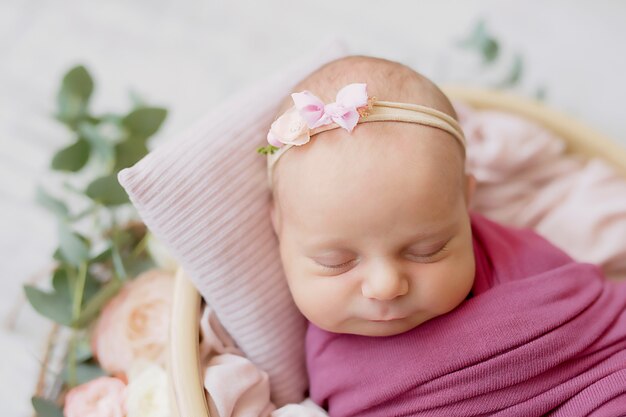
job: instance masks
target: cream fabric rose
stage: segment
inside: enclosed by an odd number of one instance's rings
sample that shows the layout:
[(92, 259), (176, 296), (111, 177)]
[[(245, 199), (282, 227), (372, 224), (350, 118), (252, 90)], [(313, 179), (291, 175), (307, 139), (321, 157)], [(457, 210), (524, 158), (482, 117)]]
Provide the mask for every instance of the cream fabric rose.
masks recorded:
[(308, 143), (310, 139), (309, 128), (306, 122), (295, 107), (293, 107), (288, 110), (272, 123), (267, 138), (269, 143), (275, 146), (280, 147), (285, 144), (297, 145), (298, 146)]
[(127, 413), (127, 417), (171, 417), (168, 393), (168, 384), (167, 375), (164, 369), (153, 363), (143, 363), (133, 368), (130, 373), (126, 399)]
[(94, 330), (92, 338), (92, 349), (102, 368), (113, 375), (127, 374), (134, 361), (142, 359), (164, 366), (166, 362), (166, 346), (169, 335), (170, 313), (173, 295), (173, 273), (161, 270), (153, 269), (142, 274), (125, 285), (119, 293), (104, 308)]
[(119, 378), (105, 377), (100, 377), (84, 384), (78, 386), (72, 389), (67, 393), (63, 412), (65, 417), (125, 417), (125, 393), (126, 385)]

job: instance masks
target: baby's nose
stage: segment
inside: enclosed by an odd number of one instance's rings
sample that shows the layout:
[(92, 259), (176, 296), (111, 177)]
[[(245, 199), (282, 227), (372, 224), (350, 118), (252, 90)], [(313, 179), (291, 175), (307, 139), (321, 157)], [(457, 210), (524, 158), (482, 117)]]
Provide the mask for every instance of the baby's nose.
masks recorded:
[(403, 271), (392, 263), (380, 262), (376, 267), (371, 269), (367, 275), (363, 280), (361, 289), (364, 297), (381, 300), (390, 300), (407, 293), (409, 288), (408, 280)]

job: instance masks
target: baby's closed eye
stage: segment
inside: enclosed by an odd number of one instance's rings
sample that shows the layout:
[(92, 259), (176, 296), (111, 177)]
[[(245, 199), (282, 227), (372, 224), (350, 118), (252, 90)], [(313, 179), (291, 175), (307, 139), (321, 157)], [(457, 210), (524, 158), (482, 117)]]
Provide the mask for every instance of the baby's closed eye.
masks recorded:
[[(406, 256), (411, 259), (424, 263), (431, 262), (436, 259), (440, 255), (444, 253), (448, 250), (448, 241), (444, 242), (446, 243), (440, 244), (434, 250), (432, 248), (426, 248), (422, 250), (412, 249), (406, 252)], [(346, 267), (355, 262), (358, 261), (358, 257), (352, 257), (330, 256), (328, 257), (314, 257), (312, 258), (315, 263), (321, 267), (335, 270)]]
[(338, 269), (347, 266), (359, 258), (352, 255), (330, 255), (326, 256), (313, 257), (311, 258), (316, 264), (325, 268), (334, 269)]
[(420, 259), (423, 261), (428, 259), (432, 259), (445, 252), (448, 250), (448, 245), (449, 241), (448, 241), (441, 245), (436, 249), (432, 251), (419, 252), (416, 253), (415, 251), (411, 252), (410, 255)]

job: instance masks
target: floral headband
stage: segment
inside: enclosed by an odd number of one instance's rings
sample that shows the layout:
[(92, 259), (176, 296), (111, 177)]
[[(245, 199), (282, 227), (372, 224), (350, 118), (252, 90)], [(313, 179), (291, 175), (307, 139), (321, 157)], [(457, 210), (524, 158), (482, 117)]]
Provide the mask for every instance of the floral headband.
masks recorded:
[(290, 94), (295, 105), (285, 112), (273, 122), (267, 136), (269, 145), (258, 148), (257, 152), (267, 155), (268, 182), (271, 189), (273, 168), (280, 156), (293, 146), (300, 146), (309, 142), (311, 137), (322, 132), (338, 128), (344, 128), (350, 133), (358, 123), (381, 121), (396, 121), (416, 123), (441, 129), (451, 134), (461, 145), (465, 150), (465, 140), (463, 132), (457, 121), (452, 117), (438, 110), (417, 104), (380, 101), (374, 97), (368, 98), (365, 83), (352, 83), (339, 90), (334, 103), (325, 104), (317, 97), (308, 91)]

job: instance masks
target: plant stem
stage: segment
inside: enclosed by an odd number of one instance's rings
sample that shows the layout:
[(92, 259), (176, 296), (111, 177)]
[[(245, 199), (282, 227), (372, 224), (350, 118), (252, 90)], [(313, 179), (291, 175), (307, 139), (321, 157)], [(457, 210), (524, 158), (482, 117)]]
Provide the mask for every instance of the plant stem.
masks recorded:
[(86, 280), (87, 262), (83, 260), (79, 266), (77, 281), (74, 290), (73, 302), (72, 315), (73, 320), (76, 320), (80, 315), (83, 297)]
[(114, 276), (109, 282), (105, 284), (101, 290), (93, 297), (89, 301), (86, 305), (80, 317), (71, 324), (75, 327), (82, 328), (97, 316), (102, 308), (112, 297), (116, 295), (119, 290), (122, 286), (122, 282)]
[[(74, 288), (72, 311), (72, 322), (77, 321), (80, 316), (83, 297), (86, 280), (87, 263), (84, 261), (80, 263), (78, 273), (76, 284)], [(72, 324), (72, 333), (70, 342), (70, 346), (68, 362), (68, 382), (70, 386), (75, 386), (77, 381), (76, 376), (76, 350), (77, 346), (76, 342), (77, 336), (77, 327)]]
[(132, 258), (137, 258), (145, 249), (148, 243), (148, 241), (150, 233), (147, 230), (144, 236), (132, 252), (131, 255)]

